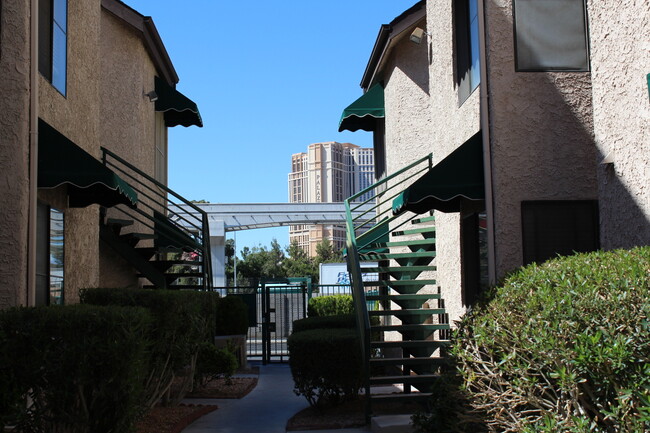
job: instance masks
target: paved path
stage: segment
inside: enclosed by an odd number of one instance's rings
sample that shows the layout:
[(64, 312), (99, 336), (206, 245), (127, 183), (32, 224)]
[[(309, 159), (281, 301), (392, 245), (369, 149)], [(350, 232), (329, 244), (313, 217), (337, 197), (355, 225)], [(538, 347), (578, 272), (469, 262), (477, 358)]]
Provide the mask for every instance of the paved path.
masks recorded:
[[(199, 404), (217, 404), (220, 408), (204, 416), (185, 428), (181, 433), (285, 433), (286, 422), (292, 416), (309, 405), (303, 396), (296, 396), (293, 391), (293, 382), (288, 364), (270, 364), (265, 366), (261, 364), (258, 383), (254, 390), (242, 399), (189, 399), (185, 402)], [(319, 433), (360, 433), (369, 432), (369, 429), (320, 430)]]

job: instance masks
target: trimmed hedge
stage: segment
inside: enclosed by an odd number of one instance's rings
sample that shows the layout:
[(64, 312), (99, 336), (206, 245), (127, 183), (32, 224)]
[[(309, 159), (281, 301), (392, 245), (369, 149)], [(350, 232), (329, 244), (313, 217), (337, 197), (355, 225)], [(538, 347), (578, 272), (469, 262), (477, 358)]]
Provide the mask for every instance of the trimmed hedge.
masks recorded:
[(493, 292), (490, 300), (480, 305), (462, 321), (456, 334), (453, 350), (462, 378), (462, 387), (469, 392), (472, 414), (481, 413), (489, 431), (554, 432), (650, 432), (650, 246), (628, 250), (582, 254), (555, 259), (540, 265), (530, 265), (513, 274)]
[(230, 378), (235, 372), (238, 367), (237, 359), (231, 351), (225, 348), (217, 348), (214, 343), (203, 342), (200, 347), (194, 375), (194, 384), (200, 387), (204, 387), (211, 380), (221, 377)]
[(241, 298), (235, 295), (232, 295), (217, 299), (216, 304), (216, 330), (215, 335), (221, 336), (228, 335), (238, 335), (247, 334), (249, 325), (248, 316), (248, 308)]
[(294, 334), (299, 332), (316, 329), (333, 328), (343, 328), (352, 329), (356, 328), (356, 320), (354, 314), (343, 314), (341, 315), (309, 317), (297, 320), (293, 322), (293, 332)]
[[(154, 325), (149, 336), (151, 343), (146, 382), (147, 406), (152, 407), (159, 402), (172, 405), (178, 403), (190, 389), (193, 381), (195, 365), (201, 343), (211, 340), (215, 333), (216, 318), (215, 316), (218, 294), (209, 292), (161, 290), (95, 288), (83, 290), (81, 294), (81, 302), (89, 304), (102, 305), (139, 306), (147, 308), (154, 317)], [(177, 375), (186, 378), (176, 395), (170, 395), (171, 385)]]
[[(35, 432), (98, 433), (119, 433), (132, 431), (135, 421), (144, 409), (142, 405), (143, 387), (141, 378), (146, 374), (148, 336), (154, 319), (144, 308), (106, 307), (75, 305), (31, 308), (17, 308), (0, 311), (0, 430), (6, 425), (16, 424), (18, 431)], [(25, 405), (27, 395), (31, 404)]]
[(310, 298), (308, 304), (308, 317), (328, 316), (354, 313), (354, 305), (352, 295), (337, 294), (339, 295), (330, 295), (314, 297)]
[(318, 407), (326, 403), (335, 403), (356, 397), (362, 385), (362, 363), (358, 337), (355, 329), (311, 329), (293, 333), (288, 339), (288, 347), (290, 354), (289, 361), (295, 385), (294, 392), (305, 397), (311, 406)]

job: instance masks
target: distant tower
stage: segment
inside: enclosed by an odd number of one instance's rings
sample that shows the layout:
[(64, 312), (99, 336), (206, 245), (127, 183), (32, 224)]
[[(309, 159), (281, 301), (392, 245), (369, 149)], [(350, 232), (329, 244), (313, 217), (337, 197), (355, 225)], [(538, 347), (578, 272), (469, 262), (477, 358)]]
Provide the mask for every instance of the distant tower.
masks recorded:
[[(362, 148), (350, 143), (324, 142), (308, 145), (308, 151), (292, 155), (292, 168), (288, 180), (289, 203), (312, 202), (340, 202), (374, 183), (374, 154), (372, 148)], [(335, 249), (341, 249), (345, 247), (345, 225), (323, 225), (290, 225), (290, 242), (295, 242), (312, 257), (316, 255), (316, 245), (326, 238), (330, 240)]]

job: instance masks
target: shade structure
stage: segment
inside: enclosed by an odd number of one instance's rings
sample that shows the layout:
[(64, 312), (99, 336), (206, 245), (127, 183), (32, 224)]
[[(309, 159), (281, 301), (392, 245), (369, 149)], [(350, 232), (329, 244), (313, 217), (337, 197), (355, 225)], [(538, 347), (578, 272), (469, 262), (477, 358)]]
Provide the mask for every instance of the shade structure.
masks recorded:
[(164, 113), (165, 122), (166, 126), (171, 127), (179, 125), (187, 127), (193, 125), (200, 127), (204, 126), (196, 103), (169, 85), (161, 78), (155, 76), (155, 91), (158, 98), (155, 102), (155, 110)]
[(397, 215), (407, 210), (419, 214), (435, 209), (444, 212), (460, 212), (463, 201), (472, 202), (484, 201), (485, 197), (481, 131), (480, 131), (463, 144), (408, 187), (394, 199), (392, 206), (393, 214)]
[(374, 131), (377, 120), (385, 117), (384, 100), (384, 90), (382, 84), (378, 83), (373, 86), (364, 94), (347, 107), (343, 111), (339, 124), (339, 132), (346, 130), (354, 132), (360, 129), (367, 131)]
[(137, 195), (130, 185), (108, 168), (44, 121), (39, 119), (38, 181), (38, 188), (55, 188), (66, 184), (70, 207), (85, 207), (92, 204), (99, 204), (106, 207), (111, 207), (121, 203), (134, 208), (138, 201)]

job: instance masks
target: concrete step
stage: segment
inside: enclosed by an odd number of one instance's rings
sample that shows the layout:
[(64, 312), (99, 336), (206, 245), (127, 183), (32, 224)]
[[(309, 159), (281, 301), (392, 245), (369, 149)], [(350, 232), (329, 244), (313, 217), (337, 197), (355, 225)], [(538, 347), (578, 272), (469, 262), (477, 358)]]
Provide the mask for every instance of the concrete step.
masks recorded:
[(382, 416), (371, 417), (371, 432), (376, 433), (412, 433), (415, 431), (411, 421), (411, 415), (382, 415)]

